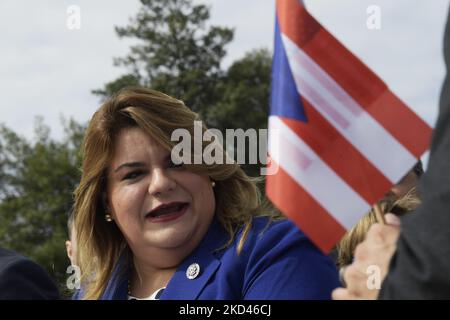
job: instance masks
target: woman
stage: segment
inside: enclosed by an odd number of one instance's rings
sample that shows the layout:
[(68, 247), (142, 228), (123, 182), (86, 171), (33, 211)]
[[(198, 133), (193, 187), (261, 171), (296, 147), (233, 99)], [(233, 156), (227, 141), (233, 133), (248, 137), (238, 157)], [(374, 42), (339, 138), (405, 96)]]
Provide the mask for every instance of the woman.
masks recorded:
[(158, 92), (140, 88), (124, 90), (108, 101), (94, 114), (86, 133), (84, 145), (82, 178), (75, 194), (75, 226), (78, 246), (77, 259), (82, 271), (83, 290), (77, 298), (94, 299), (329, 299), (333, 289), (339, 285), (337, 271), (330, 260), (318, 251), (293, 224), (285, 220), (279, 221), (262, 205), (258, 188), (237, 164), (215, 164), (175, 165), (171, 158), (171, 149), (176, 144), (169, 139), (174, 129), (185, 128), (193, 135), (194, 122), (199, 117), (180, 101)]

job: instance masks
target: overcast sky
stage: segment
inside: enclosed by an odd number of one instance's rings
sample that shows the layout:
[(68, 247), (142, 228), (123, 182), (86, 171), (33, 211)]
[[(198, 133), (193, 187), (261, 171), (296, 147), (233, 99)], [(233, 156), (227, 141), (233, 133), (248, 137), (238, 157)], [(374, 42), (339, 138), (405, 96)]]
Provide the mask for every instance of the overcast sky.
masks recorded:
[[(89, 92), (122, 74), (126, 71), (113, 66), (112, 59), (127, 54), (130, 42), (118, 39), (114, 31), (114, 26), (126, 26), (129, 17), (134, 16), (139, 7), (139, 0), (98, 0), (60, 1), (48, 0), (35, 1), (15, 0), (1, 0), (0, 5), (1, 56), (0, 63), (0, 85), (2, 97), (0, 105), (0, 121), (29, 138), (32, 138), (34, 117), (41, 114), (52, 129), (52, 135), (57, 138), (61, 136), (60, 116), (73, 117), (79, 121), (87, 121), (99, 105), (99, 100)], [(449, 0), (305, 0), (308, 10), (333, 34), (380, 76), (396, 94), (431, 125), (435, 122), (439, 94), (445, 73), (442, 52), (442, 38)], [(197, 0), (211, 5), (212, 15), (211, 23), (235, 28), (235, 39), (228, 49), (228, 55), (224, 63), (225, 67), (252, 49), (264, 47), (272, 50), (275, 0)], [(366, 10), (369, 5), (378, 5), (381, 10), (381, 30), (369, 30), (366, 26), (367, 15)], [(66, 26), (68, 16), (67, 9), (70, 5), (77, 5), (81, 10), (81, 30), (69, 30)]]

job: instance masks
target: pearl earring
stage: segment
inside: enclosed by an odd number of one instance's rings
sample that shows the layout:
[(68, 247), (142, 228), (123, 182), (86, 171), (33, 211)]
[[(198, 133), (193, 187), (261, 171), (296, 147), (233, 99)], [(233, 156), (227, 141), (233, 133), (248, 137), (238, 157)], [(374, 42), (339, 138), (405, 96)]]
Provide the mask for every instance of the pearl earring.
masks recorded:
[(105, 214), (105, 219), (107, 222), (111, 222), (113, 220), (111, 215), (109, 214)]

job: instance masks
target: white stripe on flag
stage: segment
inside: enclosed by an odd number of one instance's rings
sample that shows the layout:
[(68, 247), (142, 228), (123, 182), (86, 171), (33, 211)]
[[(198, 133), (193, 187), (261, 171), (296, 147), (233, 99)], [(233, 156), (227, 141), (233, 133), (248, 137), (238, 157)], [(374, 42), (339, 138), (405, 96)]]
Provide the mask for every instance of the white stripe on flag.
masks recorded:
[(331, 215), (342, 225), (348, 230), (355, 225), (362, 215), (370, 209), (370, 205), (343, 180), (298, 136), (277, 116), (269, 116), (269, 133), (273, 130), (277, 130), (277, 135), (269, 135), (269, 143), (268, 148), (270, 156), (278, 160), (278, 165), (282, 168), (318, 202)]
[(352, 144), (379, 170), (393, 183), (397, 183), (405, 173), (405, 169), (413, 166), (417, 160), (410, 152), (372, 117), (318, 65), (300, 48), (287, 37), (282, 35), (283, 42), (288, 58), (290, 67), (298, 90), (303, 97), (319, 112)]

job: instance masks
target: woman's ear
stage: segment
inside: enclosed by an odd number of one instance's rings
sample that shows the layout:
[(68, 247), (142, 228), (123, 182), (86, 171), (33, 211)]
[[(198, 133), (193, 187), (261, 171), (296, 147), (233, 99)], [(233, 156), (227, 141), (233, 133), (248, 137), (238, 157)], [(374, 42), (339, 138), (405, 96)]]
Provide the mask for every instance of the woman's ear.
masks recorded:
[(66, 252), (69, 259), (72, 261), (73, 258), (72, 245), (71, 241), (67, 240), (65, 243), (66, 248)]

